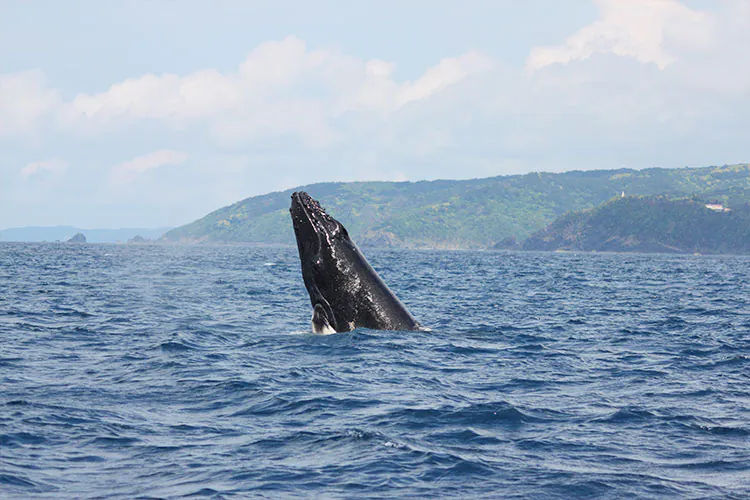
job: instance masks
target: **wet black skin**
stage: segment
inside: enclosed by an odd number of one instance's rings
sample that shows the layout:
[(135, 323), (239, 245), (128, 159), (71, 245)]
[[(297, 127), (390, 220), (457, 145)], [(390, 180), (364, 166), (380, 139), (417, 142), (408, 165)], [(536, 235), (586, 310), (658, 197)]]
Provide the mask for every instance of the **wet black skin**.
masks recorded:
[(313, 330), (319, 330), (327, 325), (337, 332), (346, 332), (360, 327), (379, 330), (420, 330), (421, 326), (370, 265), (349, 236), (344, 226), (327, 214), (317, 201), (304, 192), (294, 192), (290, 210), (300, 257), (303, 279), (313, 307)]

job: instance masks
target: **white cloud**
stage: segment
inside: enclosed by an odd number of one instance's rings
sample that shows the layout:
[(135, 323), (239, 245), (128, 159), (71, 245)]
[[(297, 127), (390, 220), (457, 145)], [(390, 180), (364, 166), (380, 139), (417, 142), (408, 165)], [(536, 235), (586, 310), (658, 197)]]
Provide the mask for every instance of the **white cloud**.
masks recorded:
[(46, 172), (56, 174), (60, 174), (66, 170), (69, 164), (67, 162), (60, 159), (53, 159), (44, 161), (30, 163), (24, 166), (20, 171), (21, 177), (25, 179)]
[(56, 109), (61, 99), (57, 91), (46, 88), (43, 76), (40, 71), (28, 71), (18, 73), (0, 74), (0, 136), (21, 136), (33, 132), (39, 121), (42, 117)]
[(182, 164), (188, 157), (186, 153), (169, 150), (160, 150), (136, 158), (113, 167), (110, 172), (110, 182), (113, 187), (121, 187), (132, 182), (145, 172), (165, 166)]
[[(182, 74), (142, 74), (63, 101), (45, 85), (39, 72), (5, 75), (0, 106), (0, 135), (33, 135), (33, 147), (7, 153), (0, 166), (0, 200), (15, 196), (44, 203), (51, 194), (73, 205), (91, 204), (91, 193), (97, 193), (102, 212), (81, 208), (80, 213), (106, 214), (123, 220), (131, 216), (121, 207), (138, 205), (143, 221), (158, 211), (161, 223), (182, 223), (243, 197), (313, 182), (359, 180), (464, 178), (543, 170), (668, 166), (747, 161), (746, 131), (750, 129), (750, 18), (750, 1), (728, 1), (704, 10), (692, 10), (674, 0), (600, 1), (601, 17), (552, 47), (532, 48), (525, 67), (506, 67), (475, 50), (438, 60), (410, 79), (400, 77), (394, 62), (353, 57), (335, 48), (311, 48), (295, 36), (259, 45), (231, 70), (204, 69)], [(50, 175), (56, 169), (29, 165), (23, 177), (17, 171), (30, 154), (34, 158), (65, 157), (77, 166), (71, 175)], [(133, 151), (156, 151), (105, 170), (117, 158), (133, 158)]]
[(469, 76), (487, 71), (493, 67), (493, 61), (488, 57), (476, 51), (470, 51), (460, 56), (442, 59), (437, 65), (427, 69), (419, 78), (412, 82), (408, 81), (400, 84), (393, 80), (394, 65), (378, 60), (367, 61), (355, 76), (358, 80), (350, 86), (336, 102), (338, 114), (354, 111), (371, 111), (386, 116), (413, 102), (428, 99), (448, 87), (457, 84)]
[(487, 70), (493, 66), (490, 59), (476, 52), (470, 52), (457, 58), (445, 58), (437, 65), (429, 69), (418, 79), (413, 83), (407, 83), (402, 86), (397, 98), (397, 108), (407, 103), (428, 98), (435, 93), (448, 86), (458, 83), (469, 75)]
[(397, 83), (393, 78), (393, 65), (379, 60), (363, 61), (331, 49), (308, 50), (304, 42), (296, 37), (288, 37), (283, 40), (263, 43), (250, 53), (236, 71), (225, 74), (209, 69), (182, 76), (172, 74), (140, 76), (112, 85), (107, 91), (97, 94), (80, 94), (61, 109), (60, 120), (64, 126), (82, 127), (90, 131), (100, 131), (104, 125), (117, 126), (140, 120), (156, 120), (180, 129), (192, 123), (206, 123), (221, 142), (261, 141), (269, 137), (288, 136), (297, 137), (308, 147), (322, 147), (333, 143), (338, 135), (331, 123), (335, 118), (351, 112), (370, 112), (388, 114), (414, 101), (427, 99), (472, 74), (485, 70), (491, 66), (490, 59), (476, 52), (470, 52), (455, 58), (445, 58), (413, 82)]
[(620, 56), (631, 57), (643, 63), (652, 63), (663, 69), (669, 64), (675, 61), (674, 46), (689, 45), (695, 47), (706, 46), (710, 22), (708, 14), (690, 9), (676, 0), (595, 0), (600, 9), (601, 15), (600, 19), (569, 37), (562, 46), (539, 47), (532, 50), (527, 62), (527, 67), (533, 70), (557, 63), (565, 64), (571, 61), (587, 59), (594, 54), (614, 54)]
[(151, 119), (163, 120), (177, 124), (187, 120), (204, 118), (240, 104), (241, 100), (241, 86), (214, 70), (204, 70), (182, 77), (172, 74), (158, 76), (149, 74), (141, 77), (129, 79), (111, 86), (106, 92), (92, 95), (80, 94), (71, 102), (66, 104), (62, 112), (62, 117), (66, 124), (91, 120), (98, 124), (105, 124), (112, 121)]
[(628, 166), (683, 165), (688, 163), (748, 161), (736, 152), (744, 148), (736, 136), (747, 126), (750, 107), (750, 51), (744, 49), (750, 45), (750, 3), (743, 1), (726, 1), (708, 10), (693, 10), (675, 0), (596, 0), (600, 7), (600, 18), (572, 35), (559, 46), (533, 48), (526, 63), (525, 88), (512, 91), (516, 101), (501, 108), (522, 115), (536, 112), (535, 123), (517, 129), (516, 139), (541, 149), (556, 148), (563, 154), (574, 147), (580, 157), (599, 154), (603, 165), (615, 165), (604, 161), (606, 157), (621, 157)]

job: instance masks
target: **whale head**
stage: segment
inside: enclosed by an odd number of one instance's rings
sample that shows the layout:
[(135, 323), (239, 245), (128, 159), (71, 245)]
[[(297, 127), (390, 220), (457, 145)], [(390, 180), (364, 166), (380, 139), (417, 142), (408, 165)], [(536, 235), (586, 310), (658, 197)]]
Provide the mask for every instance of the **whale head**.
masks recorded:
[(292, 204), (290, 210), (301, 259), (304, 259), (320, 252), (323, 247), (331, 249), (338, 243), (351, 241), (347, 231), (343, 225), (326, 213), (317, 200), (313, 199), (308, 193), (301, 191), (292, 194)]

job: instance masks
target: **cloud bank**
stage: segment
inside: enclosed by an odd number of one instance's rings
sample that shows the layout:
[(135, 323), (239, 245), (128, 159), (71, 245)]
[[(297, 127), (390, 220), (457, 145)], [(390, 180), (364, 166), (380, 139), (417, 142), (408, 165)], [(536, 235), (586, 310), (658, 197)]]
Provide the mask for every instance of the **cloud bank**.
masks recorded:
[[(16, 146), (15, 159), (29, 155), (60, 159), (47, 162), (24, 161), (8, 166), (25, 185), (8, 182), (1, 189), (13, 190), (12, 203), (24, 203), (24, 191), (47, 171), (62, 175), (58, 188), (118, 189), (122, 203), (138, 201), (142, 211), (131, 211), (116, 224), (179, 224), (241, 197), (322, 180), (462, 178), (541, 170), (694, 165), (748, 160), (745, 135), (750, 126), (750, 33), (750, 3), (728, 0), (709, 10), (695, 10), (676, 0), (596, 0), (600, 17), (553, 45), (530, 47), (523, 67), (514, 67), (478, 47), (428, 63), (416, 78), (401, 78), (396, 64), (378, 59), (362, 59), (337, 47), (312, 47), (295, 35), (261, 43), (230, 70), (208, 68), (183, 74), (149, 74), (132, 76), (95, 92), (67, 93), (55, 88), (40, 69), (0, 75), (0, 142)], [(106, 224), (106, 221), (59, 221)], [(109, 213), (121, 213), (113, 204)], [(106, 206), (106, 196), (96, 202)]]
[(170, 165), (178, 165), (184, 162), (188, 158), (187, 154), (181, 152), (168, 150), (160, 150), (136, 158), (113, 167), (110, 172), (110, 181), (113, 187), (119, 188), (131, 183), (144, 173), (151, 170)]
[(68, 162), (58, 159), (57, 159), (43, 161), (30, 163), (26, 165), (20, 170), (20, 176), (27, 180), (30, 177), (47, 172), (60, 174), (66, 170), (68, 166)]

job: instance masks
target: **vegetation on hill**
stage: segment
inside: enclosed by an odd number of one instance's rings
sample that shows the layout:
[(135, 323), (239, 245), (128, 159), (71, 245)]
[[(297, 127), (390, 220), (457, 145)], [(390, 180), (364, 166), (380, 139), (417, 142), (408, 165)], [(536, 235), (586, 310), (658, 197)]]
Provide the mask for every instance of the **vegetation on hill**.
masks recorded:
[(459, 181), (321, 183), (249, 198), (213, 212), (199, 220), (167, 232), (161, 240), (169, 242), (270, 243), (295, 243), (288, 211), (291, 193), (296, 190), (306, 190), (347, 227), (354, 240), (363, 245), (445, 248), (488, 248), (524, 240), (565, 213), (594, 207), (623, 192), (628, 195), (711, 196), (721, 201), (732, 199), (732, 203), (750, 199), (750, 164), (717, 167), (668, 169), (577, 171), (556, 174), (540, 173)]
[(522, 247), (527, 250), (565, 250), (637, 252), (691, 253), (750, 253), (750, 204), (739, 205), (728, 211), (708, 209), (705, 201), (697, 198), (675, 199), (661, 197), (634, 197), (616, 198), (594, 209), (568, 213), (526, 240)]

